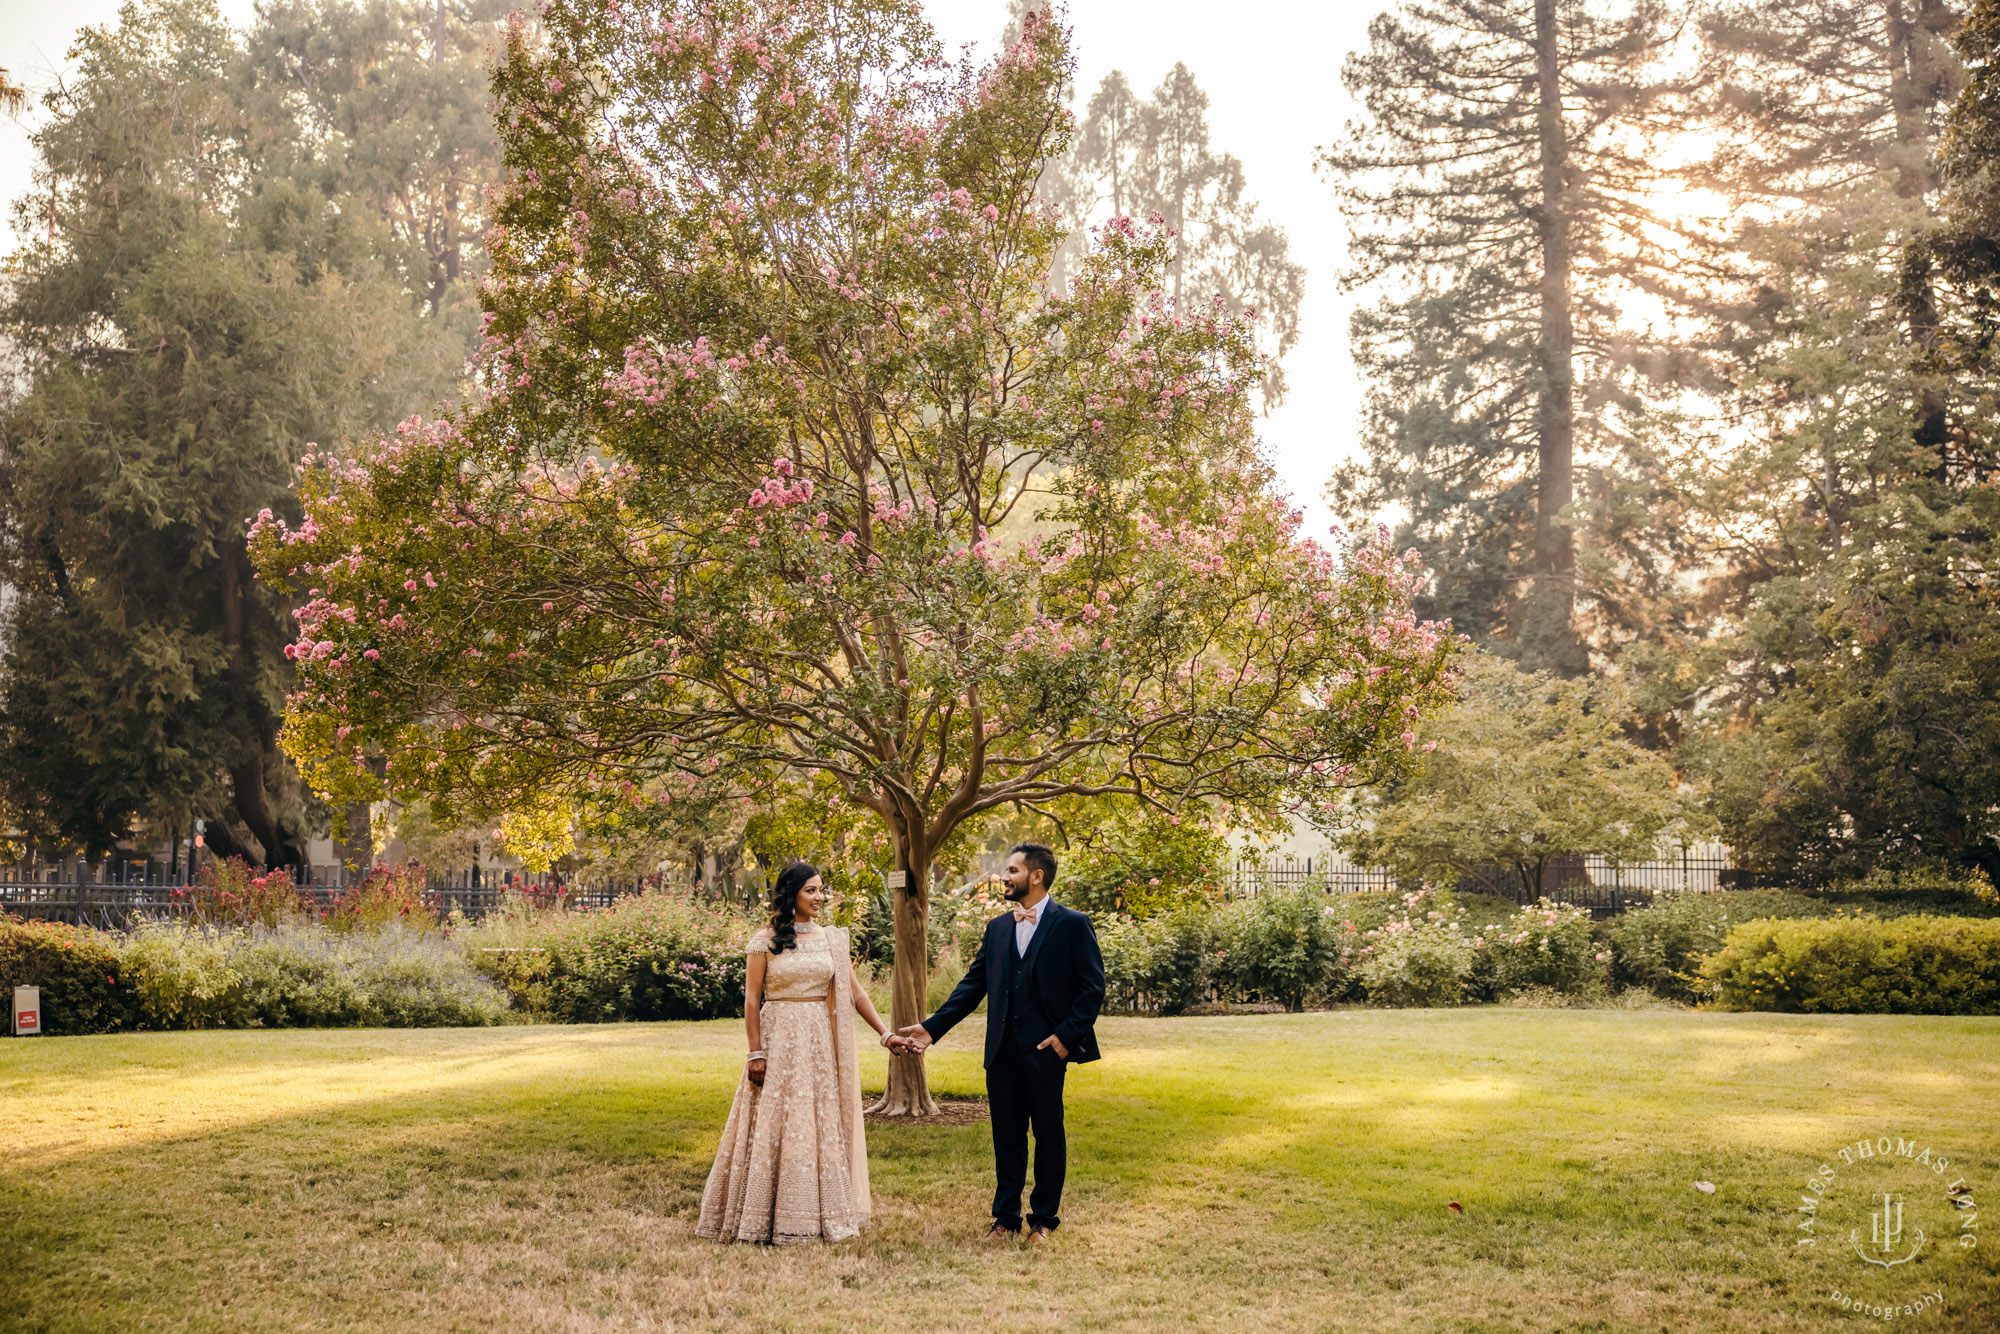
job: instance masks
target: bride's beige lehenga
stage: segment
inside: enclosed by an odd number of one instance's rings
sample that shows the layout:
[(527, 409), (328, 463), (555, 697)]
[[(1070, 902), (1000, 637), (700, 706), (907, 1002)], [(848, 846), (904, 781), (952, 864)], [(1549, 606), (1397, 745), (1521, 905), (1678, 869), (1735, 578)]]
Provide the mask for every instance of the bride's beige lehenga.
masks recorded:
[[(796, 947), (769, 957), (765, 976), (761, 1022), (767, 1074), (762, 1088), (741, 1078), (702, 1199), (697, 1235), (707, 1239), (784, 1243), (851, 1238), (867, 1222), (871, 1208), (855, 1043), (848, 933), (840, 928), (799, 929)], [(769, 954), (769, 929), (752, 936), (747, 952)]]

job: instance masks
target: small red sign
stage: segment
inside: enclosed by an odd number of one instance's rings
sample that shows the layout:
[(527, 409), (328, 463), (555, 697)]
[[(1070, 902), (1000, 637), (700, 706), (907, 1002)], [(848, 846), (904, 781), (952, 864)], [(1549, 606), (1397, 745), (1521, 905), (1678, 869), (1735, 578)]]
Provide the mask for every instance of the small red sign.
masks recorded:
[(28, 1031), (39, 1028), (38, 1012), (34, 1010), (24, 1010), (19, 1013), (18, 1020), (21, 1030)]

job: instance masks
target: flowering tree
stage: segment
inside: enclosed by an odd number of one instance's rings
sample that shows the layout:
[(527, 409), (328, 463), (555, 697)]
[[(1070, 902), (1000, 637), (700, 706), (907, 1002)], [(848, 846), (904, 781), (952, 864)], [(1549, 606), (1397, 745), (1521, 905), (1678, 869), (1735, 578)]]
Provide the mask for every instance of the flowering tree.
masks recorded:
[[(473, 404), (344, 458), (314, 452), (301, 475), (302, 526), (259, 519), (252, 542), (265, 577), (301, 587), (300, 680), (287, 743), (323, 789), (372, 784), (469, 814), (561, 802), (634, 825), (811, 782), (881, 820), (906, 880), (895, 900), (894, 1023), (921, 1018), (932, 858), (957, 829), (1002, 807), (1051, 813), (1082, 798), (1120, 796), (1172, 816), (1216, 809), (1267, 820), (1289, 800), (1321, 804), (1404, 755), (1421, 715), (1448, 692), (1449, 635), (1411, 616), (1414, 563), (1371, 540), (1338, 553), (1297, 536), (1298, 515), (1273, 496), (1251, 429), (1256, 360), (1243, 326), (1216, 310), (1178, 310), (1161, 291), (1172, 239), (1114, 222), (1062, 298), (1044, 280), (1064, 228), (1036, 204), (1036, 172), (1068, 136), (1066, 34), (1038, 22), (987, 68), (947, 67), (915, 2), (552, 0), (539, 42), (516, 28), (495, 77), (510, 184), (497, 202), (483, 394)], [(894, 1058), (885, 1111), (931, 1111), (920, 1057)]]

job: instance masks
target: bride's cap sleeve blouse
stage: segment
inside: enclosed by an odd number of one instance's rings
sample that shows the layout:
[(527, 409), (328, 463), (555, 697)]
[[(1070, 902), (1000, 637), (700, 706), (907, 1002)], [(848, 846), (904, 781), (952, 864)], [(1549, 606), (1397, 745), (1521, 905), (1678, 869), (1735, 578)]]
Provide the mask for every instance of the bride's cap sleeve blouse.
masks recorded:
[(772, 940), (772, 933), (769, 927), (765, 927), (752, 934), (746, 944), (746, 953), (769, 953), (769, 947)]

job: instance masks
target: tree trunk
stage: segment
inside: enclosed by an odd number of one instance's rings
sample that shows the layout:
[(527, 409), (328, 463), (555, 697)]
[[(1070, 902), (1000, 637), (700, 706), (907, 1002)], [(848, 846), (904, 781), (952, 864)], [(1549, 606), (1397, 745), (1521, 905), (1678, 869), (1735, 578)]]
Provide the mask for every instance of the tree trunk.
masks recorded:
[(264, 754), (261, 749), (252, 748), (231, 770), (235, 810), (247, 828), (263, 847), (263, 862), (266, 870), (303, 865), (303, 852), (287, 837), (270, 807), (265, 784)]
[[(900, 1029), (923, 1021), (928, 982), (927, 933), (930, 873), (930, 848), (898, 830), (895, 839), (899, 869), (904, 873), (903, 887), (891, 890), (895, 952), (892, 972), (891, 1029)], [(928, 1090), (924, 1056), (891, 1054), (885, 1096), (868, 1110), (876, 1115), (906, 1117), (936, 1116), (938, 1109)]]
[[(1888, 0), (1884, 7), (1890, 72), (1890, 94), (1897, 143), (1896, 190), (1901, 198), (1922, 201), (1937, 187), (1929, 112), (1940, 98), (1940, 71), (1929, 64), (1933, 52), (1957, 25), (1948, 13), (1921, 0)], [(1928, 356), (1938, 347), (1940, 318), (1936, 299), (1933, 266), (1928, 248), (1920, 244), (1907, 247), (1899, 292), (1910, 341)], [(1913, 437), (1919, 446), (1943, 452), (1948, 438), (1947, 401), (1936, 379), (1918, 386), (1913, 407), (1917, 422)], [(1834, 515), (1829, 511), (1829, 530), (1837, 534)]]
[(344, 805), (334, 849), (336, 861), (343, 872), (364, 878), (373, 865), (372, 808), (367, 802), (351, 802)]
[(1536, 525), (1530, 605), (1518, 632), (1524, 665), (1574, 677), (1588, 670), (1588, 660), (1574, 629), (1574, 543), (1567, 521), (1558, 517), (1573, 499), (1574, 393), (1574, 335), (1571, 305), (1567, 183), (1567, 145), (1560, 75), (1559, 31), (1555, 0), (1535, 0), (1534, 13), (1538, 94), (1540, 233), (1543, 266), (1540, 285), (1541, 336), (1539, 354), (1543, 379), (1538, 396)]

